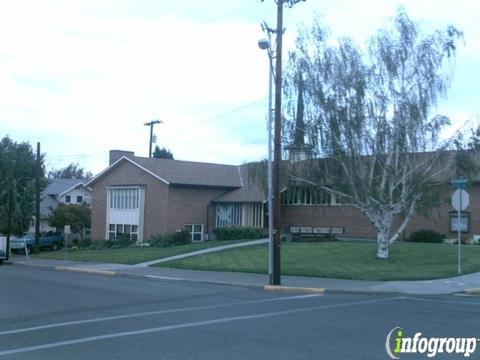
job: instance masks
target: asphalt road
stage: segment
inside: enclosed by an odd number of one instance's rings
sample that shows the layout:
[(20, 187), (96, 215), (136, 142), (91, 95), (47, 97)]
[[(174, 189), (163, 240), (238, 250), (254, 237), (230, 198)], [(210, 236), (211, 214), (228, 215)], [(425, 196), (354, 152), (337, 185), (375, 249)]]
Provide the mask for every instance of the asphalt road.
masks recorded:
[[(454, 337), (480, 337), (480, 296), (449, 296), (429, 297), (332, 294), (273, 293), (259, 289), (235, 287), (190, 282), (118, 277), (109, 277), (87, 274), (62, 272), (21, 266), (0, 266), (0, 359), (229, 359), (388, 359), (385, 347), (385, 339), (390, 330), (399, 325), (409, 336), (421, 331), (425, 336)], [(461, 355), (444, 355), (444, 359), (465, 358)], [(480, 345), (471, 358), (480, 358)], [(427, 358), (402, 354), (401, 358)]]

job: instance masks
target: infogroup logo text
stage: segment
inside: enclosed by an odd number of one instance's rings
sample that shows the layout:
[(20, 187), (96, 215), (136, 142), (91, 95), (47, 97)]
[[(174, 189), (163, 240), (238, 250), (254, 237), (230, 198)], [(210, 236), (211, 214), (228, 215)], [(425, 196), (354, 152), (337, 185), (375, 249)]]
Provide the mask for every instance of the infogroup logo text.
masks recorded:
[(395, 327), (387, 334), (385, 345), (388, 356), (394, 360), (399, 359), (400, 354), (426, 354), (428, 358), (433, 358), (439, 354), (445, 353), (450, 354), (463, 354), (464, 357), (468, 358), (475, 352), (477, 345), (480, 340), (474, 337), (468, 338), (424, 337), (421, 332), (415, 333), (413, 337), (406, 337), (403, 328), (399, 327)]

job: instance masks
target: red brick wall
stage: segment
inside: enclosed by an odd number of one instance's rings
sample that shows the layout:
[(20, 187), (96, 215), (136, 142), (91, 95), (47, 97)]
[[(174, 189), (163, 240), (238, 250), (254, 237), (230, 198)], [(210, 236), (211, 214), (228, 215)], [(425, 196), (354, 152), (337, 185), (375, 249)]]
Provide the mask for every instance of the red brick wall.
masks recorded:
[[(282, 206), (282, 219), (284, 226), (284, 230), (288, 230), (289, 226), (341, 227), (345, 228), (345, 236), (368, 238), (376, 238), (376, 231), (365, 216), (357, 209), (349, 207), (300, 206)], [(407, 237), (413, 232), (418, 230), (429, 229), (442, 233), (450, 238), (455, 238), (457, 233), (451, 233), (449, 227), (449, 212), (454, 210), (450, 204), (450, 197), (454, 190), (451, 186), (444, 186), (439, 196), (443, 205), (430, 209), (424, 214), (415, 216), (411, 221), (407, 227), (404, 235)], [(480, 234), (480, 186), (476, 184), (466, 190), (470, 195), (470, 204), (466, 211), (470, 213), (470, 232), (462, 236), (465, 238), (470, 238), (477, 234)], [(400, 217), (394, 222), (393, 231), (397, 229), (401, 221)]]
[(290, 226), (321, 227), (343, 227), (345, 230), (344, 236), (352, 237), (375, 238), (376, 234), (375, 230), (366, 217), (357, 209), (350, 207), (337, 207), (315, 206), (282, 206), (282, 221), (284, 225), (284, 230), (288, 230)]
[(144, 240), (149, 239), (151, 235), (165, 232), (167, 220), (168, 186), (156, 178), (125, 160), (93, 184), (92, 203), (92, 238), (95, 240), (101, 240), (105, 239), (106, 224), (106, 214), (107, 188), (111, 186), (127, 185), (125, 186), (138, 185), (145, 187), (144, 232)]
[[(204, 232), (207, 232), (207, 208), (211, 201), (225, 192), (225, 190), (217, 189), (184, 187), (170, 186), (169, 200), (168, 205), (168, 220), (167, 231), (172, 232), (183, 229), (185, 224), (204, 224)], [(212, 229), (211, 217), (209, 220), (208, 218), (210, 230)]]

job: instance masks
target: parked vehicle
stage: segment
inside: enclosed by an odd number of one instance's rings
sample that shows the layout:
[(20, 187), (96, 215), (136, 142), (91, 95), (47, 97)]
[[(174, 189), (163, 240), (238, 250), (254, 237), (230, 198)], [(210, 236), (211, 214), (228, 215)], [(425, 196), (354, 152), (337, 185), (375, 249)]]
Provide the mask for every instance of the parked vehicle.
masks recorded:
[[(35, 233), (26, 233), (25, 235), (10, 242), (10, 248), (13, 253), (25, 252), (25, 247), (27, 250), (28, 253), (34, 248), (35, 244)], [(40, 235), (39, 242), (39, 248), (49, 248), (53, 250), (57, 250), (58, 248), (62, 247), (64, 242), (64, 238), (62, 234), (58, 232), (48, 232), (48, 233)]]

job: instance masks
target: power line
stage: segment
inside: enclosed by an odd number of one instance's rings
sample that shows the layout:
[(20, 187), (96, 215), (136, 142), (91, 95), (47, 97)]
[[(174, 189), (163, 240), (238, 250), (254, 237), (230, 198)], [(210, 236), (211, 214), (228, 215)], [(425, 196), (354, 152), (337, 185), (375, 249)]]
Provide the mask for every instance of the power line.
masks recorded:
[[(167, 135), (171, 135), (179, 133), (186, 130), (189, 130), (196, 127), (201, 126), (210, 122), (224, 118), (229, 115), (233, 114), (242, 110), (249, 107), (262, 102), (266, 100), (266, 97), (253, 101), (232, 109), (224, 113), (193, 124), (172, 132), (167, 133)], [(87, 158), (99, 155), (108, 154), (108, 151), (101, 151), (93, 153), (85, 154), (74, 154), (58, 155), (48, 156), (49, 161), (59, 160), (71, 158)], [(144, 142), (143, 142), (127, 146), (130, 147), (134, 147), (139, 146), (144, 144)]]

